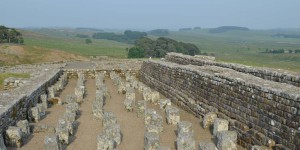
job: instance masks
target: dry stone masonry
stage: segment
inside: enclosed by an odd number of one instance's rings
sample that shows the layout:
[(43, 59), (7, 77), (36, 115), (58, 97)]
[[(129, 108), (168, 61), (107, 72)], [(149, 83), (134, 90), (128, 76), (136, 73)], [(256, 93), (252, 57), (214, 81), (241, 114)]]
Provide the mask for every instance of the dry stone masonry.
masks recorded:
[[(297, 150), (300, 146), (300, 90), (299, 85), (300, 77), (293, 74), (286, 74), (268, 70), (264, 70), (233, 64), (220, 63), (215, 62), (211, 59), (187, 56), (179, 54), (168, 54), (165, 61), (154, 61), (150, 60), (143, 63), (140, 73), (140, 79), (147, 85), (163, 94), (175, 104), (198, 117), (202, 117), (211, 112), (216, 113), (217, 117), (228, 121), (228, 129), (237, 132), (237, 143), (250, 150), (253, 145), (263, 145), (270, 148), (286, 149)], [(210, 115), (205, 117), (204, 127), (208, 127), (212, 125), (216, 115)], [(147, 100), (147, 93), (143, 91), (145, 100)]]

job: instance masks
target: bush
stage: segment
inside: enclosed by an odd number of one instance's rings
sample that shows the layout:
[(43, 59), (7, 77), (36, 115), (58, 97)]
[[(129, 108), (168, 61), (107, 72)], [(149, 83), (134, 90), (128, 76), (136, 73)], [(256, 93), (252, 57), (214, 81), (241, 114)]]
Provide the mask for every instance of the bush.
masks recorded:
[(92, 43), (92, 40), (91, 39), (87, 39), (86, 38), (85, 43), (88, 44)]
[(128, 58), (141, 58), (145, 57), (144, 51), (145, 52), (143, 48), (137, 47), (132, 47), (131, 49), (130, 47), (128, 54)]

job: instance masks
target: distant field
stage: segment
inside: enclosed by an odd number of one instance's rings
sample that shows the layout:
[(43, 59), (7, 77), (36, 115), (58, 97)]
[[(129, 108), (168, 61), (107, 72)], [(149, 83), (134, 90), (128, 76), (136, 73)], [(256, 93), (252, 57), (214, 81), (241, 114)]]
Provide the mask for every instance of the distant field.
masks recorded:
[[(59, 50), (69, 52), (86, 56), (102, 55), (119, 58), (125, 58), (127, 57), (126, 48), (132, 46), (127, 44), (108, 40), (100, 40), (92, 39), (92, 43), (90, 44), (86, 44), (84, 38), (77, 38), (74, 36), (78, 33), (82, 33), (83, 32), (79, 32), (64, 30), (57, 30), (43, 29), (45, 30), (40, 30), (34, 31), (35, 33), (30, 32), (26, 31), (23, 32), (25, 40), (25, 45), (33, 47), (35, 46), (45, 48)], [(85, 34), (89, 34), (91, 33), (87, 33)]]
[(270, 36), (278, 32), (265, 30), (261, 31), (256, 30), (248, 31), (233, 31), (222, 33), (212, 34), (207, 31), (209, 30), (197, 30), (199, 31), (176, 32), (172, 32), (169, 37), (178, 40), (185, 42), (189, 42), (197, 45), (200, 49), (202, 53), (206, 52), (206, 53), (214, 55), (216, 57), (217, 61), (221, 61), (237, 63), (254, 66), (265, 67), (277, 68), (295, 71), (300, 71), (300, 54), (271, 54), (263, 53), (267, 48), (272, 49), (272, 48), (279, 49), (277, 48), (292, 49), (300, 49), (300, 39), (278, 38)]

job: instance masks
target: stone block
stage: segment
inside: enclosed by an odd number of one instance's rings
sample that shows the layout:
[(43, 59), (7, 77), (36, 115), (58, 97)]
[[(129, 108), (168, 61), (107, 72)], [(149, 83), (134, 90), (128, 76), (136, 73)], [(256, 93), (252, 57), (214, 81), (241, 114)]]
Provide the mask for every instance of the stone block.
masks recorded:
[(117, 121), (116, 117), (113, 112), (104, 112), (103, 117), (103, 123), (102, 121), (103, 125), (104, 129), (105, 128), (109, 126), (117, 123)]
[(19, 148), (22, 146), (23, 142), (22, 138), (23, 136), (22, 137), (22, 132), (20, 127), (15, 127), (11, 126), (6, 130), (5, 137), (5, 142), (7, 146)]
[(70, 103), (76, 103), (76, 96), (74, 95), (67, 95), (66, 98), (65, 103), (69, 104)]
[(132, 112), (134, 108), (135, 104), (135, 100), (131, 98), (125, 98), (124, 103), (125, 109), (128, 111)]
[(213, 135), (216, 136), (217, 136), (217, 133), (221, 131), (228, 131), (228, 127), (229, 123), (227, 120), (218, 118), (216, 120), (215, 118), (213, 130)]
[(170, 147), (163, 146), (159, 146), (157, 150), (171, 150)]
[(104, 112), (103, 108), (103, 104), (96, 101), (93, 102), (92, 112), (95, 119), (102, 119), (103, 117), (103, 112)]
[(153, 132), (159, 134), (161, 131), (160, 127), (156, 125), (154, 125), (150, 124), (146, 126), (146, 132)]
[(151, 101), (152, 93), (150, 88), (144, 88), (143, 91), (143, 99), (146, 101)]
[(113, 150), (114, 148), (114, 141), (106, 135), (102, 134), (100, 135), (98, 135), (97, 138), (97, 150)]
[(96, 90), (96, 96), (95, 101), (99, 103), (99, 104), (103, 104), (101, 105), (103, 106), (105, 102), (105, 98), (106, 98), (104, 95), (104, 91), (100, 90)]
[(21, 130), (23, 137), (26, 137), (30, 135), (30, 128), (28, 120), (21, 120), (17, 122), (17, 128), (18, 126)]
[(157, 113), (156, 112), (154, 109), (146, 109), (145, 112), (145, 119), (144, 117), (145, 121), (145, 125), (148, 125), (150, 122), (152, 118), (152, 115)]
[(70, 103), (65, 105), (66, 112), (71, 112), (76, 114), (77, 115), (81, 114), (80, 113), (79, 108), (79, 104), (77, 103)]
[(38, 108), (41, 118), (42, 117), (46, 115), (46, 107), (45, 109), (44, 104), (40, 103), (37, 103), (36, 107)]
[(111, 124), (113, 125), (107, 126), (103, 129), (104, 134), (108, 136), (106, 137), (108, 137), (113, 140), (115, 144), (113, 145), (117, 145), (121, 144), (122, 139), (121, 128), (120, 130), (120, 125), (116, 124)]
[(48, 100), (46, 99), (48, 99), (46, 94), (41, 94), (43, 95), (40, 95), (41, 102), (45, 108), (46, 110), (48, 107)]
[(45, 137), (44, 144), (44, 150), (62, 150), (62, 147), (59, 141), (59, 139), (57, 135), (53, 134), (52, 135), (48, 135)]
[(138, 85), (138, 89), (139, 93), (143, 93), (143, 91), (146, 86), (146, 85), (141, 82), (139, 82)]
[(204, 129), (212, 127), (214, 123), (215, 119), (217, 119), (217, 114), (213, 112), (210, 112), (206, 114), (203, 119), (203, 128), (206, 128)]
[(184, 135), (186, 133), (193, 133), (192, 124), (192, 123), (186, 121), (182, 121), (178, 123), (177, 126), (177, 136)]
[(155, 91), (154, 90), (151, 94), (151, 100), (150, 98), (151, 103), (156, 104), (158, 104), (159, 98), (160, 100), (160, 96), (159, 92)]
[(237, 150), (237, 133), (234, 131), (219, 131), (217, 135), (217, 148), (220, 150)]
[(146, 132), (144, 136), (144, 150), (156, 150), (158, 149), (160, 145), (159, 140), (159, 135), (157, 133), (151, 132)]
[(166, 111), (167, 123), (170, 124), (177, 125), (178, 122), (180, 122), (180, 118), (179, 109), (175, 108), (177, 107), (168, 106), (166, 107)]
[(137, 102), (137, 107), (136, 105), (137, 109), (137, 116), (140, 117), (144, 117), (145, 116), (146, 102), (145, 100), (140, 100), (138, 101)]
[(133, 88), (127, 88), (126, 90), (126, 94), (125, 98), (134, 99), (135, 101), (135, 92)]
[(4, 142), (4, 140), (2, 134), (0, 134), (0, 150), (7, 150), (7, 148)]
[(160, 109), (164, 109), (168, 106), (171, 106), (171, 100), (169, 99), (160, 99), (159, 101), (159, 105)]
[(199, 145), (198, 150), (218, 150), (215, 145), (214, 143), (210, 142), (200, 142)]
[(194, 137), (192, 134), (194, 133), (183, 133), (185, 134), (180, 134), (177, 138), (176, 142), (177, 150), (196, 150), (195, 142)]
[(38, 107), (32, 107), (30, 110), (31, 121), (37, 122), (41, 119), (40, 114)]
[(73, 123), (76, 119), (76, 113), (74, 112), (68, 111), (64, 113), (64, 119), (68, 122), (69, 122)]
[(79, 103), (83, 102), (83, 100), (85, 92), (85, 88), (82, 84), (82, 86), (79, 86), (75, 87), (75, 92), (76, 102)]
[(56, 129), (56, 133), (58, 136), (59, 140), (63, 143), (67, 144), (68, 146), (69, 142), (69, 133), (72, 132), (73, 132), (73, 128), (71, 125), (71, 128), (69, 123), (68, 125), (68, 122), (63, 119), (59, 119), (58, 121), (58, 125)]

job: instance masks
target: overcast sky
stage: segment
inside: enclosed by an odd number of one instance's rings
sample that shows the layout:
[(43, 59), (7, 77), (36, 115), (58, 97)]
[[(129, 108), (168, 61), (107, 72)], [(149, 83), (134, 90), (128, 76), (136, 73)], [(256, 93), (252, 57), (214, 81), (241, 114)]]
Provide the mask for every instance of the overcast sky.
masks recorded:
[(227, 25), (242, 26), (257, 29), (280, 28), (300, 28), (300, 0), (0, 0), (0, 24), (12, 27), (88, 27), (103, 28), (126, 29), (150, 29), (161, 28), (176, 29), (186, 27), (193, 27), (197, 26), (204, 27), (215, 27)]

